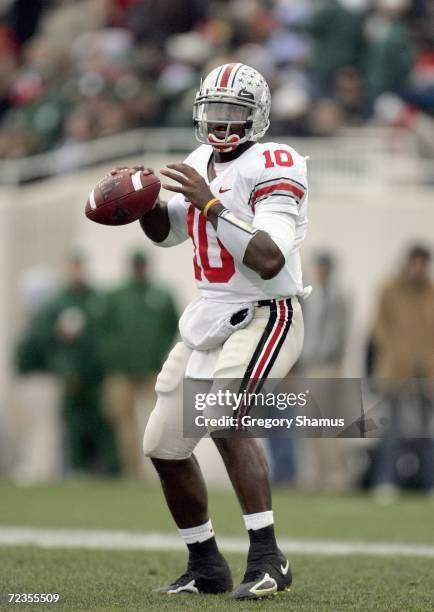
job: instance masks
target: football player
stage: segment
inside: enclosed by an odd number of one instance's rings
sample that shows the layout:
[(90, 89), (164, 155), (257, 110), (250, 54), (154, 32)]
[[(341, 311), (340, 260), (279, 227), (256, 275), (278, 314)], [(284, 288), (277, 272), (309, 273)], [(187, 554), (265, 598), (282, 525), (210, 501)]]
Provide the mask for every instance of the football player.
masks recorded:
[[(169, 181), (164, 187), (176, 194), (166, 203), (159, 201), (140, 221), (143, 232), (160, 247), (172, 247), (190, 238), (193, 244), (194, 274), (200, 297), (187, 307), (180, 321), (181, 341), (173, 348), (157, 379), (156, 390), (158, 399), (144, 434), (144, 452), (152, 461), (159, 475), (166, 500), (181, 535), (189, 550), (188, 566), (184, 574), (171, 584), (160, 589), (160, 593), (219, 593), (233, 589), (230, 569), (218, 548), (207, 506), (207, 491), (201, 471), (193, 452), (199, 439), (183, 438), (183, 410), (194, 410), (182, 403), (184, 379), (240, 379), (242, 390), (253, 391), (265, 378), (284, 378), (300, 354), (303, 340), (303, 321), (298, 298), (303, 292), (300, 258), (300, 247), (306, 232), (307, 185), (305, 159), (289, 146), (272, 142), (260, 143), (268, 128), (271, 98), (267, 82), (254, 68), (238, 63), (230, 63), (214, 69), (202, 82), (194, 104), (193, 118), (196, 137), (201, 144), (181, 163), (168, 164), (161, 172)], [(292, 579), (288, 561), (279, 548), (275, 536), (268, 466), (261, 445), (252, 437), (222, 436), (222, 431), (209, 431), (222, 457), (242, 510), (250, 544), (244, 578), (232, 596), (237, 599), (264, 597), (289, 588)], [(238, 422), (249, 407), (243, 406), (238, 411)]]

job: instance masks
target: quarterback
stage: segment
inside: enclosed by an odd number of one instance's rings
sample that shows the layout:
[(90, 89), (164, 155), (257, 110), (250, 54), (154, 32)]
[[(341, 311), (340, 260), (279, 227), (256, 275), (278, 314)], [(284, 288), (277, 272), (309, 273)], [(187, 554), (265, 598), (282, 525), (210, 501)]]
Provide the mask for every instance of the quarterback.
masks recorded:
[[(195, 100), (193, 115), (196, 137), (201, 144), (181, 163), (170, 164), (161, 172), (169, 181), (163, 187), (176, 194), (166, 203), (159, 201), (140, 221), (143, 232), (160, 247), (171, 247), (189, 239), (193, 242), (193, 269), (200, 297), (187, 307), (180, 320), (181, 341), (171, 351), (156, 382), (157, 401), (144, 434), (144, 452), (152, 461), (159, 475), (167, 504), (190, 553), (185, 573), (171, 584), (157, 590), (162, 593), (219, 593), (233, 590), (231, 571), (219, 550), (208, 511), (206, 486), (198, 463), (193, 453), (198, 440), (183, 437), (183, 410), (193, 410), (193, 406), (183, 406), (183, 380), (210, 378), (217, 387), (220, 379), (240, 380), (240, 392), (253, 391), (268, 378), (284, 378), (300, 354), (303, 340), (303, 322), (298, 297), (303, 294), (300, 253), (307, 226), (307, 187), (305, 158), (288, 146), (272, 142), (260, 143), (269, 126), (270, 94), (266, 80), (254, 69), (238, 62), (217, 67), (203, 80)], [(292, 578), (289, 563), (276, 543), (267, 460), (258, 441), (251, 437), (222, 435), (222, 431), (209, 429), (209, 433), (221, 455), (241, 507), (250, 542), (244, 579), (231, 595), (236, 599), (264, 597), (289, 588)], [(250, 406), (242, 404), (235, 414), (240, 429)]]

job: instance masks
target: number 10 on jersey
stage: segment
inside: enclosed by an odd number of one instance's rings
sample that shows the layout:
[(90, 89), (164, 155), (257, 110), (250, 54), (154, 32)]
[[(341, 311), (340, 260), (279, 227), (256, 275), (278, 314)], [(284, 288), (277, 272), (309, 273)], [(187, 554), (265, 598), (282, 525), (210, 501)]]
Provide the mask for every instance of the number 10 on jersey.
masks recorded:
[(271, 168), (277, 166), (288, 167), (293, 166), (293, 159), (291, 155), (288, 150), (282, 149), (276, 150), (266, 150), (262, 153), (265, 159), (265, 168)]
[[(198, 213), (193, 205), (189, 205), (187, 218), (188, 226), (188, 232), (194, 246), (194, 255), (193, 260), (195, 276), (197, 281), (206, 280), (210, 283), (223, 283), (228, 282), (235, 275), (235, 263), (233, 258), (218, 238), (216, 238), (217, 246), (220, 253), (220, 258), (222, 263), (221, 267), (213, 266), (210, 264), (207, 228), (208, 221), (202, 214)], [(197, 233), (194, 227), (197, 218)], [(200, 259), (200, 265), (199, 263), (198, 252)], [(197, 241), (195, 234), (197, 234)]]

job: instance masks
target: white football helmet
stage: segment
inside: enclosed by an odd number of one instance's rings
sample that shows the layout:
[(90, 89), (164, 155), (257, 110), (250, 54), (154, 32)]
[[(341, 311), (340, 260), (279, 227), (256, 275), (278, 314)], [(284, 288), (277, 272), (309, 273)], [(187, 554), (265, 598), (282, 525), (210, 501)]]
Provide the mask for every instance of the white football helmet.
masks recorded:
[[(211, 71), (201, 82), (200, 88), (196, 96), (193, 111), (193, 118), (196, 138), (200, 143), (210, 144), (216, 149), (225, 152), (235, 149), (238, 145), (248, 141), (257, 141), (265, 134), (269, 126), (269, 117), (271, 102), (271, 97), (268, 85), (263, 76), (256, 70), (246, 65), (239, 63), (233, 63), (220, 66)], [(212, 131), (212, 126), (217, 125), (227, 126), (224, 138), (217, 137)], [(244, 125), (244, 137), (231, 133), (232, 125)]]

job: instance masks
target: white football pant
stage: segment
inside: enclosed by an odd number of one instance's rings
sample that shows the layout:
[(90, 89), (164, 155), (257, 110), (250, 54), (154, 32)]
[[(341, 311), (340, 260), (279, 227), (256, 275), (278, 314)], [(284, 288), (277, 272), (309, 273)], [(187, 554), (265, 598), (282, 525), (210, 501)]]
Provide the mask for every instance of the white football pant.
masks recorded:
[(157, 403), (150, 417), (144, 434), (143, 447), (145, 455), (155, 458), (170, 460), (177, 460), (189, 458), (200, 438), (183, 438), (183, 410), (195, 411), (193, 405), (183, 406), (183, 383), (189, 362), (194, 359), (195, 370), (200, 378), (200, 362), (203, 361), (203, 378), (209, 377), (210, 356), (214, 358), (213, 378), (217, 389), (219, 379), (238, 379), (242, 382), (240, 391), (254, 392), (259, 381), (268, 378), (282, 379), (286, 376), (298, 358), (302, 348), (304, 332), (301, 308), (297, 297), (259, 301), (255, 307), (253, 318), (245, 328), (235, 331), (217, 351), (194, 351), (182, 342), (177, 343), (170, 353), (157, 379), (156, 385)]

